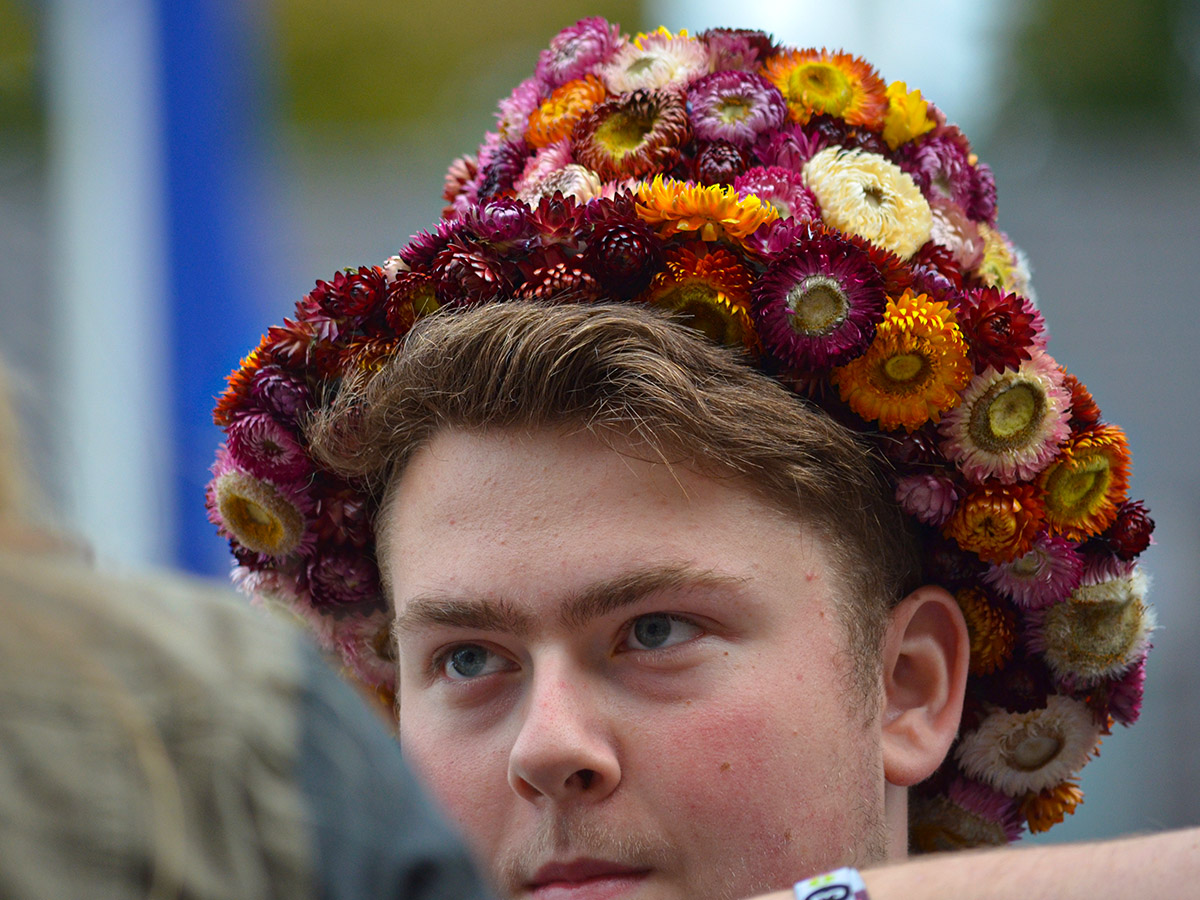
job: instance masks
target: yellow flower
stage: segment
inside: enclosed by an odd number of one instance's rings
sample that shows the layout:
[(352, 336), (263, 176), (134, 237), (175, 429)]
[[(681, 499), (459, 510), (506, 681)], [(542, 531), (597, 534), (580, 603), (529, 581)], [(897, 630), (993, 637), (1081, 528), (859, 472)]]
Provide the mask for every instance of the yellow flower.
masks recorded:
[(931, 419), (936, 422), (941, 413), (957, 405), (961, 391), (970, 380), (972, 369), (961, 332), (947, 303), (932, 300), (926, 295), (906, 291), (899, 300), (890, 299), (874, 340), (863, 355), (832, 371), (831, 380), (846, 403), (861, 417), (869, 421), (877, 420), (882, 429), (904, 428), (911, 432)]
[(825, 222), (842, 231), (859, 236), (907, 260), (930, 239), (933, 222), (931, 207), (911, 177), (883, 156), (864, 150), (830, 146), (814, 155), (805, 165), (802, 172), (804, 183), (816, 196)]
[(894, 150), (900, 145), (932, 130), (935, 126), (935, 122), (928, 114), (928, 104), (922, 97), (919, 90), (908, 91), (906, 82), (896, 81), (887, 86), (888, 109), (885, 118), (883, 136), (889, 147)]
[(639, 184), (636, 191), (636, 210), (642, 220), (658, 228), (664, 238), (680, 232), (694, 232), (702, 241), (713, 242), (724, 236), (741, 241), (763, 224), (779, 219), (778, 211), (755, 195), (740, 196), (732, 186), (702, 186), (656, 175), (652, 181)]
[(998, 288), (1007, 293), (1014, 293), (1027, 297), (1033, 297), (1028, 266), (1021, 251), (1013, 245), (1005, 234), (983, 223), (975, 223), (984, 241), (983, 257), (974, 272), (986, 286)]

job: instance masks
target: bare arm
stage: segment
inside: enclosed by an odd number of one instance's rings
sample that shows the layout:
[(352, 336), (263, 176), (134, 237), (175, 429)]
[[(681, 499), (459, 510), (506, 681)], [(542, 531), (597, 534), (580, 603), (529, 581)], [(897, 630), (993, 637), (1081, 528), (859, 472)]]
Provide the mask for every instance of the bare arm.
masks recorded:
[[(1200, 828), (1196, 828), (1105, 842), (942, 854), (867, 870), (862, 873), (871, 900), (1066, 900), (1125, 900), (1132, 897), (1194, 897), (1200, 890)], [(790, 890), (767, 895), (759, 900), (793, 900)]]

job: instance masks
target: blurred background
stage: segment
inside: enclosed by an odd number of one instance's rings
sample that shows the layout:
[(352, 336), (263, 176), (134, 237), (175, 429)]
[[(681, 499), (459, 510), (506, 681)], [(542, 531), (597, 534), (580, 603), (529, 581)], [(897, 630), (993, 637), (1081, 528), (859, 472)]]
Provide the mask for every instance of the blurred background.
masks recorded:
[(1197, 262), (1200, 256), (1200, 5), (1192, 0), (912, 0), (903, 4), (874, 0), (724, 0), (458, 0), (452, 4), (377, 0), (0, 0), (0, 353), (10, 367), (48, 514), (91, 544), (101, 565), (117, 569), (172, 565), (220, 579), (229, 569), (227, 550), (204, 517), (203, 490), (219, 433), (210, 423), (211, 402), (240, 358), (313, 284), (344, 266), (379, 263), (439, 216), (442, 176), (451, 158), (474, 150), (493, 120), (496, 101), (531, 72), (537, 53), (557, 31), (585, 15), (604, 15), (630, 33), (660, 25), (697, 31), (717, 25), (763, 28), (790, 45), (844, 47), (921, 90), (962, 126), (998, 178), (1000, 226), (1030, 255), (1038, 298), (1051, 330), (1050, 352), (1089, 385), (1108, 419), (1125, 427), (1134, 453), (1133, 498), (1146, 498), (1158, 523), (1157, 544), (1144, 554), (1160, 619), (1142, 722), (1108, 740), (1083, 779), (1088, 802), (1043, 840), (1074, 840), (1200, 823), (1200, 660), (1192, 641), (1200, 641), (1200, 422), (1193, 406), (1200, 383)]

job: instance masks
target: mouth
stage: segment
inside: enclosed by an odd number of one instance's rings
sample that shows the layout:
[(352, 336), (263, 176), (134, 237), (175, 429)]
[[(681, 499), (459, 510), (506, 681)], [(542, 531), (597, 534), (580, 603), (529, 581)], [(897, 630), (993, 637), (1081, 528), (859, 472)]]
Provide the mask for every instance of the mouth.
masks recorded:
[(537, 900), (614, 900), (638, 887), (649, 874), (649, 869), (637, 868), (610, 861), (590, 859), (579, 859), (571, 862), (547, 864), (539, 869), (527, 885), (530, 894)]

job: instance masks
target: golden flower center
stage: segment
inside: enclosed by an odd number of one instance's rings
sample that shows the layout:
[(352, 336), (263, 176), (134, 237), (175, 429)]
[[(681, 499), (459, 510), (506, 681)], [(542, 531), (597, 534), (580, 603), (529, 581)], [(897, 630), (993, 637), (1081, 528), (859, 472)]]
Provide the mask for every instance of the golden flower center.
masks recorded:
[(883, 365), (884, 372), (889, 379), (898, 384), (905, 384), (913, 381), (919, 377), (925, 369), (927, 364), (925, 359), (922, 355), (914, 353), (903, 353), (888, 358)]
[(849, 303), (838, 282), (826, 276), (814, 275), (807, 278), (788, 293), (787, 304), (793, 313), (791, 325), (798, 333), (809, 335), (828, 335), (843, 323), (849, 311)]
[(683, 282), (657, 298), (654, 302), (678, 312), (686, 319), (689, 326), (701, 332), (716, 343), (723, 344), (740, 339), (740, 329), (735, 315), (723, 305), (721, 292), (706, 282), (699, 280)]
[(245, 497), (235, 495), (227, 498), (222, 512), (232, 530), (260, 546), (271, 547), (279, 545), (285, 530), (282, 521), (261, 505)]
[(1043, 767), (1057, 756), (1063, 748), (1063, 740), (1056, 736), (1041, 734), (1031, 734), (1027, 732), (1017, 745), (1008, 755), (1008, 761), (1014, 768), (1027, 772), (1033, 772)]
[(968, 427), (972, 440), (979, 446), (994, 453), (1026, 445), (1038, 431), (1046, 412), (1046, 395), (1034, 385), (1024, 381), (1002, 381), (991, 386), (974, 405)]
[(617, 110), (607, 117), (595, 131), (594, 140), (616, 157), (638, 150), (644, 142), (645, 137), (654, 129), (654, 118), (636, 114), (630, 110)]

